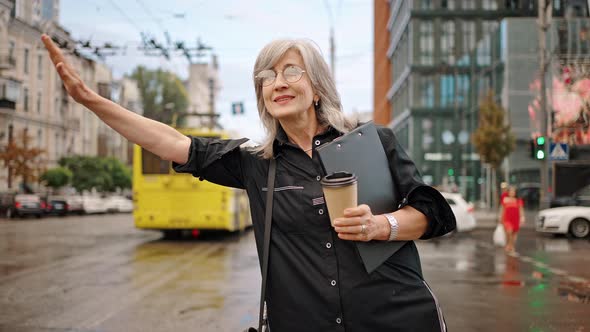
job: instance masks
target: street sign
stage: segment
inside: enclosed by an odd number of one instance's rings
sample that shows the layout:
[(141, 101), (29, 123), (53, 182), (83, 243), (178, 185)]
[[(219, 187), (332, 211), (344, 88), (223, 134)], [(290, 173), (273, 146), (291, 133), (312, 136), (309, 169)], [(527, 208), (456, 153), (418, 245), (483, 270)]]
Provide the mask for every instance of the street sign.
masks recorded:
[(569, 148), (567, 143), (551, 143), (550, 146), (549, 156), (549, 160), (554, 161), (565, 161), (569, 160)]
[(243, 103), (241, 102), (235, 102), (233, 103), (232, 104), (232, 114), (237, 115), (239, 115), (244, 114), (244, 110)]

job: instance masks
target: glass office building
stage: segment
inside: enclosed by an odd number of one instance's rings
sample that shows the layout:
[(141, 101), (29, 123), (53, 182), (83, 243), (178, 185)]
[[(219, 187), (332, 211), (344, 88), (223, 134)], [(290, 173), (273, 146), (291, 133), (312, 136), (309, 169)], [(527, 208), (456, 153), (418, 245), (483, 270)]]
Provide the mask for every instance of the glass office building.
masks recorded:
[[(393, 108), (390, 125), (419, 168), (425, 181), (444, 190), (459, 190), (470, 200), (476, 200), (480, 198), (484, 181), (482, 169), (478, 156), (471, 143), (471, 134), (477, 126), (477, 107), (480, 94), (490, 89), (496, 92), (499, 103), (504, 90), (506, 62), (501, 57), (506, 57), (501, 38), (492, 38), (493, 33), (500, 34), (500, 20), (509, 17), (533, 17), (537, 15), (536, 1), (508, 0), (400, 0), (391, 2), (391, 14), (388, 24), (391, 40), (387, 54), (392, 64), (392, 83), (387, 95)], [(565, 0), (552, 1), (554, 16), (563, 16), (567, 8)], [(527, 39), (536, 42), (536, 32), (532, 32)], [(519, 31), (514, 38), (523, 39)], [(535, 58), (532, 67), (538, 62)]]

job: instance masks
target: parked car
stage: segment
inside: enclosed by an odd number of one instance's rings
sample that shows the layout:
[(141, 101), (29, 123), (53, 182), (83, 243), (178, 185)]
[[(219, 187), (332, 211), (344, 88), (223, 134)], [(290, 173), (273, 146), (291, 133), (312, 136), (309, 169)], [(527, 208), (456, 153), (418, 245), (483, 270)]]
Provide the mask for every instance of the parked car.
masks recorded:
[(581, 206), (590, 207), (590, 185), (586, 185), (572, 194), (571, 196), (559, 196), (552, 199), (550, 203), (550, 207), (575, 206)]
[(517, 185), (516, 192), (517, 196), (523, 200), (525, 208), (530, 210), (539, 208), (540, 194), (540, 183), (521, 183)]
[(457, 230), (459, 232), (469, 231), (473, 230), (476, 226), (476, 221), (474, 215), (474, 207), (472, 203), (468, 203), (459, 193), (454, 193), (440, 192), (446, 200), (450, 206), (456, 218)]
[(42, 197), (41, 202), (41, 206), (44, 211), (44, 215), (53, 215), (64, 216), (68, 214), (69, 207), (65, 198), (58, 196), (45, 196), (47, 197)]
[(1, 216), (6, 218), (10, 218), (13, 216), (14, 212), (14, 198), (16, 194), (17, 193), (9, 192), (4, 192), (0, 193), (0, 214)]
[(79, 195), (68, 195), (64, 197), (68, 206), (68, 214), (75, 214), (80, 215), (84, 214), (83, 196)]
[(104, 202), (107, 212), (114, 212), (129, 213), (133, 211), (133, 205), (132, 201), (127, 198), (123, 196), (114, 195), (104, 199)]
[(32, 194), (3, 193), (0, 198), (2, 211), (3, 215), (8, 219), (17, 217), (32, 216), (39, 218), (41, 218), (43, 214), (43, 210), (41, 207), (41, 200), (39, 195)]
[(91, 214), (106, 213), (107, 211), (104, 201), (100, 196), (96, 195), (83, 195), (82, 197), (82, 201), (84, 213), (89, 214)]
[(590, 233), (590, 207), (572, 206), (568, 206), (566, 207), (560, 207), (541, 210), (538, 214), (537, 218), (536, 229), (538, 232), (558, 234), (569, 234), (576, 238), (582, 238), (587, 237)]

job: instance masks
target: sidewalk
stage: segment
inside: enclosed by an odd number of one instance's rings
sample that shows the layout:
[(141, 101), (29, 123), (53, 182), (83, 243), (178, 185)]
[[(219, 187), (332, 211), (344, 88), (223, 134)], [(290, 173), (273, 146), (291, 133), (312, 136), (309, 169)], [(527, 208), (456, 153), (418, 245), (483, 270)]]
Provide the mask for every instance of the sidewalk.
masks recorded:
[[(474, 212), (474, 216), (476, 220), (476, 229), (492, 229), (496, 227), (498, 221), (497, 210), (483, 209), (476, 209)], [(535, 229), (535, 222), (537, 211), (532, 211), (526, 210), (525, 213), (526, 217), (526, 221), (522, 228), (531, 229)]]

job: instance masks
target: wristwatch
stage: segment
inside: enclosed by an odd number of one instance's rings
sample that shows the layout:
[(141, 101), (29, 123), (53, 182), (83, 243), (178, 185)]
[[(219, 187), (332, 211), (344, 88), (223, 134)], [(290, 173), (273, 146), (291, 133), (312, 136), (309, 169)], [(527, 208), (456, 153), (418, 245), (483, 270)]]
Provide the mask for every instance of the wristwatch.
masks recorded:
[(399, 226), (397, 219), (390, 213), (385, 213), (387, 214), (383, 214), (387, 219), (390, 225), (390, 233), (388, 241), (394, 241), (397, 237)]

